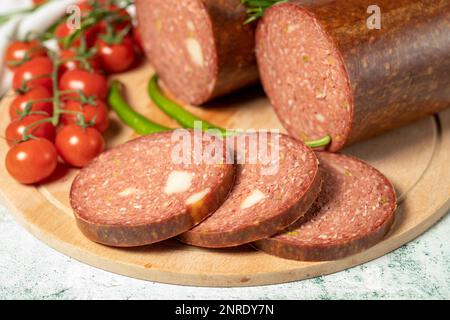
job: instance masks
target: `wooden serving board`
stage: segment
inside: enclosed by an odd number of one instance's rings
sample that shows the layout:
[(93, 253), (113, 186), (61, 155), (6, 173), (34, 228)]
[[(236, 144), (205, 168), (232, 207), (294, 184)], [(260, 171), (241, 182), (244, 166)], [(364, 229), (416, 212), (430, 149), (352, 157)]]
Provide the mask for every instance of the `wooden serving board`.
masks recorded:
[[(450, 208), (450, 111), (437, 115), (350, 148), (345, 151), (371, 163), (389, 177), (394, 184), (400, 199), (395, 225), (384, 241), (364, 252), (341, 260), (316, 263), (285, 260), (259, 252), (248, 246), (223, 250), (208, 250), (188, 246), (172, 240), (150, 246), (132, 249), (109, 248), (92, 242), (85, 238), (77, 228), (68, 199), (69, 189), (77, 170), (61, 167), (52, 179), (39, 187), (29, 187), (18, 184), (8, 175), (4, 166), (0, 165), (0, 192), (15, 216), (33, 235), (55, 249), (87, 264), (113, 272), (137, 278), (165, 283), (202, 286), (248, 286), (280, 283), (303, 279), (336, 272), (379, 257), (397, 248), (418, 236), (440, 219)], [(225, 99), (215, 102), (205, 108), (188, 107), (192, 111), (210, 121), (223, 127), (247, 129), (251, 128), (282, 129), (260, 88), (251, 88)], [(146, 64), (137, 69), (117, 77), (125, 83), (130, 103), (138, 110), (158, 122), (175, 127), (174, 123), (152, 105), (146, 93), (146, 85), (152, 73), (151, 67)], [(119, 144), (134, 137), (134, 133), (111, 115), (113, 121), (107, 136), (109, 147)], [(11, 98), (6, 98), (0, 105), (0, 129), (3, 134), (9, 120), (8, 109)], [(3, 160), (8, 148), (4, 139), (0, 144), (0, 156)]]

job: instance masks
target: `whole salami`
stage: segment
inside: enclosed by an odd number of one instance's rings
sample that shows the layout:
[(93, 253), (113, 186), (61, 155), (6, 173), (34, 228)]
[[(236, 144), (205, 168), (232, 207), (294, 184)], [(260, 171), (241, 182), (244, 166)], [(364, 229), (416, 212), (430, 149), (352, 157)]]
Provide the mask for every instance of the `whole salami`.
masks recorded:
[[(169, 132), (150, 135), (137, 139), (105, 152), (80, 172), (73, 182), (70, 195), (71, 203), (78, 226), (85, 236), (96, 242), (110, 246), (127, 247), (146, 245), (170, 238), (188, 230), (217, 209), (224, 201), (233, 185), (234, 177), (234, 166), (226, 161), (230, 156), (222, 140), (216, 137), (205, 135), (196, 138), (192, 132), (186, 130), (181, 138), (186, 142), (184, 150), (186, 157), (174, 158), (173, 156), (181, 153), (182, 147), (174, 133)], [(216, 150), (222, 150), (207, 162), (189, 160), (202, 154), (194, 150), (206, 150), (212, 147)], [(194, 138), (197, 142), (198, 149), (192, 148)]]
[(442, 110), (450, 105), (450, 0), (376, 0), (319, 0), (307, 4), (301, 1), (278, 4), (267, 10), (258, 27), (256, 38), (256, 49), (261, 77), (265, 90), (281, 121), (291, 135), (302, 140), (310, 140), (330, 135), (333, 141), (328, 150), (336, 151), (351, 143), (368, 138)]
[(261, 240), (255, 243), (257, 247), (266, 252), (283, 258), (307, 261), (318, 261), (339, 259), (362, 251), (382, 240), (390, 228), (394, 220), (396, 205), (396, 196), (392, 184), (377, 170), (355, 158), (331, 153), (319, 152), (318, 157), (320, 161), (320, 171), (324, 181), (322, 190), (316, 202), (307, 214), (283, 233), (273, 237)]
[(201, 104), (211, 99), (225, 94), (258, 81), (258, 72), (254, 50), (254, 42), (255, 24), (243, 24), (247, 18), (246, 11), (240, 0), (151, 0), (136, 0), (137, 17), (145, 51), (151, 63), (154, 67), (165, 85), (173, 95), (185, 102), (193, 104)]

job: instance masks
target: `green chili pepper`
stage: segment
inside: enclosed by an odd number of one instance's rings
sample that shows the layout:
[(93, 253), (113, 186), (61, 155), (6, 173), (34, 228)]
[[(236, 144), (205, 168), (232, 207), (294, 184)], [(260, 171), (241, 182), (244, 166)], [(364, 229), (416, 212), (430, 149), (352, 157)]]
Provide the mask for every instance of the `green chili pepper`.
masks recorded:
[(114, 110), (122, 121), (130, 127), (134, 129), (136, 133), (143, 135), (161, 132), (166, 131), (170, 131), (171, 129), (151, 121), (147, 118), (134, 110), (125, 100), (122, 95), (122, 90), (123, 86), (121, 82), (114, 80), (111, 84), (108, 96), (108, 103), (110, 107)]
[[(157, 75), (154, 75), (149, 82), (148, 87), (148, 92), (150, 97), (156, 105), (160, 109), (184, 128), (195, 129), (195, 122), (200, 122), (203, 130), (218, 129), (222, 136), (227, 136), (236, 135), (237, 131), (223, 129), (201, 119), (186, 110), (181, 106), (164, 95), (158, 85), (158, 79)], [(318, 140), (304, 142), (306, 145), (312, 148), (321, 148), (325, 147), (331, 143), (331, 136), (327, 136)]]
[(148, 87), (148, 93), (150, 97), (158, 108), (159, 108), (170, 117), (172, 118), (180, 125), (184, 128), (192, 129), (196, 128), (195, 123), (201, 123), (201, 129), (204, 131), (211, 129), (215, 129), (225, 136), (227, 130), (216, 126), (210, 123), (199, 118), (186, 110), (181, 106), (175, 102), (166, 97), (162, 92), (158, 84), (158, 76), (154, 75), (149, 82)]

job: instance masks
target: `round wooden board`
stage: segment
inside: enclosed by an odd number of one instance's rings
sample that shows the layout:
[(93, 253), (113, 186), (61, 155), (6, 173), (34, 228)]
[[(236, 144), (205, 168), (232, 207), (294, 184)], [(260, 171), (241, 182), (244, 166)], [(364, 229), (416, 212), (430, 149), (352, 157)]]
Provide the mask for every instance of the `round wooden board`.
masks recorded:
[[(281, 283), (328, 274), (348, 268), (382, 256), (420, 235), (443, 216), (450, 207), (450, 112), (446, 111), (435, 118), (429, 118), (350, 148), (344, 151), (366, 160), (387, 175), (394, 184), (400, 198), (400, 203), (394, 227), (384, 241), (364, 252), (341, 260), (316, 263), (285, 260), (259, 252), (248, 246), (224, 250), (208, 250), (187, 246), (172, 240), (150, 246), (132, 249), (109, 248), (89, 241), (77, 229), (69, 203), (68, 195), (71, 182), (77, 172), (62, 166), (55, 177), (41, 186), (31, 187), (19, 185), (7, 173), (4, 166), (0, 166), (0, 191), (16, 218), (35, 236), (57, 250), (90, 265), (120, 274), (142, 279), (174, 284), (204, 286), (249, 286)], [(225, 127), (246, 129), (251, 128), (282, 128), (259, 87), (250, 89), (201, 109), (193, 107), (188, 108), (208, 120)], [(152, 73), (151, 67), (147, 64), (134, 71), (118, 76), (126, 84), (129, 100), (138, 110), (157, 121), (169, 125), (176, 126), (149, 102), (146, 92), (147, 81)], [(132, 131), (121, 125), (112, 114), (113, 122), (107, 136), (109, 146), (117, 145), (133, 137)], [(3, 133), (9, 119), (8, 108), (11, 98), (5, 98), (0, 105), (0, 129)], [(3, 160), (8, 148), (4, 139), (0, 144), (0, 156)]]

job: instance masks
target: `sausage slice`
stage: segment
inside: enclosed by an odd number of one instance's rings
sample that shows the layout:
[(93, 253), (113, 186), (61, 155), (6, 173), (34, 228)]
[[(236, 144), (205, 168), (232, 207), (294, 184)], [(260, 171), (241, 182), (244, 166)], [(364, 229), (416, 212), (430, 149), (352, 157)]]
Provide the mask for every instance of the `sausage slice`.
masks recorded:
[(282, 234), (255, 242), (255, 246), (267, 253), (288, 259), (307, 261), (319, 261), (339, 259), (362, 251), (374, 245), (383, 239), (393, 223), (396, 206), (396, 195), (392, 185), (385, 176), (372, 167), (355, 158), (343, 155), (328, 153), (318, 153), (320, 164), (320, 171), (324, 181), (323, 187), (317, 201), (303, 218), (290, 227)]
[(255, 24), (243, 24), (247, 18), (246, 11), (240, 0), (151, 0), (136, 0), (136, 4), (139, 27), (143, 40), (143, 45), (148, 58), (165, 85), (172, 94), (184, 102), (192, 104), (202, 104), (207, 101), (258, 81), (258, 73), (254, 51), (254, 42)]
[(258, 161), (251, 161), (251, 154), (255, 154), (254, 144), (249, 142), (244, 144), (235, 143), (235, 148), (238, 162), (235, 185), (224, 204), (212, 215), (196, 227), (181, 235), (180, 240), (189, 244), (202, 247), (219, 248), (237, 246), (276, 234), (297, 220), (305, 214), (317, 197), (320, 191), (321, 181), (318, 170), (318, 161), (314, 152), (303, 144), (283, 134), (271, 133), (265, 141), (260, 134), (240, 136), (246, 139), (258, 138), (258, 151), (266, 148), (270, 154), (278, 154), (279, 158), (264, 162), (259, 156)]
[(71, 203), (79, 229), (90, 239), (96, 242), (110, 246), (127, 247), (146, 245), (173, 237), (190, 229), (218, 208), (226, 198), (234, 181), (234, 166), (227, 162), (228, 152), (222, 140), (213, 136), (202, 135), (198, 145), (204, 150), (220, 150), (207, 163), (203, 161), (193, 162), (194, 155), (200, 154), (189, 147), (194, 145), (194, 134), (190, 131), (184, 131), (184, 137), (188, 149), (184, 150), (187, 161), (180, 161), (182, 146), (177, 139), (172, 139), (172, 133), (163, 133), (146, 136), (124, 144), (102, 154), (87, 167), (82, 170), (73, 182), (70, 195)]

